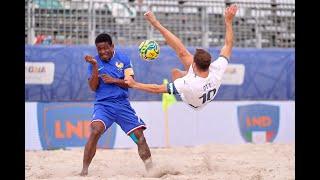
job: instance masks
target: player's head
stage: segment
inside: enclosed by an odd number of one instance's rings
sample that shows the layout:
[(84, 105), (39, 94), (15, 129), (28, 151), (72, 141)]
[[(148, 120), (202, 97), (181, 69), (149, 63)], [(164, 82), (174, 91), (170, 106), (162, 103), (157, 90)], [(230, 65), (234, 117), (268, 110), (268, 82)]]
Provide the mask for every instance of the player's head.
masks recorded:
[(194, 63), (198, 70), (202, 71), (206, 71), (208, 70), (211, 63), (211, 55), (206, 51), (202, 49), (196, 49), (196, 51), (194, 55)]
[(95, 40), (95, 44), (99, 55), (102, 60), (106, 60), (107, 61), (111, 59), (113, 55), (114, 51), (114, 44), (112, 43), (112, 39), (110, 35), (105, 33), (102, 33), (97, 36)]

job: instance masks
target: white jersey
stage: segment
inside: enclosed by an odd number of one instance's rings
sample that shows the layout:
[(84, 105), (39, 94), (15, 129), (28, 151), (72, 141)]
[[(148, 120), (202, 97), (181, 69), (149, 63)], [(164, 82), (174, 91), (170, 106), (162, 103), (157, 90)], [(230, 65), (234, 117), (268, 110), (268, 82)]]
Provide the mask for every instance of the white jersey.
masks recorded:
[(186, 76), (176, 79), (173, 83), (176, 89), (184, 102), (190, 105), (191, 107), (199, 109), (214, 99), (221, 84), (222, 78), (228, 64), (228, 60), (224, 57), (220, 56), (220, 57), (210, 64), (208, 77), (204, 78), (200, 77), (195, 74), (191, 65)]

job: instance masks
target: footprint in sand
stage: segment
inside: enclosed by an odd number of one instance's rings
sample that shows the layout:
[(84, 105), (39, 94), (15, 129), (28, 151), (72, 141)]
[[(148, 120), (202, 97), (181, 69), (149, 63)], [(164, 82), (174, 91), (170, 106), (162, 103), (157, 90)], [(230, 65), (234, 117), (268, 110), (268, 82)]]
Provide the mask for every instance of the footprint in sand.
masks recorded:
[(171, 169), (170, 171), (169, 168), (163, 167), (156, 167), (154, 168), (153, 168), (147, 172), (144, 176), (144, 177), (155, 178), (160, 178), (166, 175), (181, 175), (182, 173), (178, 171)]

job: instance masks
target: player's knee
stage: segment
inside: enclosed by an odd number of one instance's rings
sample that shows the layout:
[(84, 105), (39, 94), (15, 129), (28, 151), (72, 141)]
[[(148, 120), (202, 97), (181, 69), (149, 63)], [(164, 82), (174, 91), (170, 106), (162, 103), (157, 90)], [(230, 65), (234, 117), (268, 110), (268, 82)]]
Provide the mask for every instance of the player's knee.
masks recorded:
[(95, 137), (100, 136), (104, 131), (104, 126), (101, 122), (97, 121), (93, 122), (91, 124), (91, 135)]
[(146, 141), (145, 137), (141, 134), (138, 133), (138, 136), (133, 132), (129, 134), (130, 138), (139, 146), (139, 145), (143, 145), (147, 142)]
[(175, 68), (171, 70), (171, 74), (174, 80), (175, 78), (176, 80), (177, 75), (178, 77), (179, 71), (177, 68)]
[(95, 127), (92, 127), (91, 130), (91, 135), (95, 137), (96, 137), (100, 136), (103, 132), (103, 130), (99, 128)]
[(171, 70), (171, 74), (174, 75), (178, 74), (179, 73), (179, 69), (175, 68)]
[(172, 69), (171, 72), (172, 80), (174, 81), (179, 78), (183, 77), (185, 74), (185, 72), (180, 70), (176, 68)]

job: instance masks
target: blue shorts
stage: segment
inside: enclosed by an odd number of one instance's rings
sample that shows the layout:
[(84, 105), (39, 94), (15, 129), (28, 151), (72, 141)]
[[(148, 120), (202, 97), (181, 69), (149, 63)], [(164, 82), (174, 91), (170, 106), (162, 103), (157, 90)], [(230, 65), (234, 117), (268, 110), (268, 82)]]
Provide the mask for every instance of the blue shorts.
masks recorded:
[(146, 129), (146, 126), (144, 122), (137, 116), (135, 111), (134, 110), (131, 106), (128, 100), (124, 100), (120, 101), (110, 101), (106, 102), (106, 101), (98, 103), (95, 103), (94, 108), (92, 119), (92, 122), (97, 121), (101, 121), (104, 125), (106, 130), (115, 122), (119, 125), (124, 132), (128, 135), (133, 131), (136, 129), (141, 128)]

